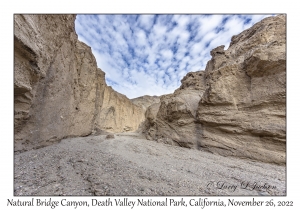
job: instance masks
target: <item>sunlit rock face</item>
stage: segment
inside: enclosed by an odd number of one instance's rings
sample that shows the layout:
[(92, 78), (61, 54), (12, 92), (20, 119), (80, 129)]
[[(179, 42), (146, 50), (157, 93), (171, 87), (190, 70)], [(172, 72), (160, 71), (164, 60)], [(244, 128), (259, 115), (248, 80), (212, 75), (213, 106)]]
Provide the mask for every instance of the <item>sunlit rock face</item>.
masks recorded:
[(69, 136), (84, 136), (104, 130), (114, 132), (134, 131), (144, 119), (144, 109), (133, 104), (126, 96), (118, 93), (106, 85), (104, 72), (98, 68), (90, 47), (78, 40), (75, 30), (75, 15), (14, 15), (14, 22), (14, 129), (15, 151), (19, 152), (49, 145)]
[(155, 103), (159, 103), (160, 101), (160, 96), (153, 96), (146, 95), (132, 99), (131, 100), (133, 103), (139, 106), (140, 106), (146, 111), (148, 107)]
[(204, 71), (190, 72), (181, 80), (182, 84), (174, 93), (157, 97), (145, 96), (130, 100), (107, 85), (105, 81), (105, 73), (98, 68), (90, 47), (78, 40), (74, 25), (75, 15), (14, 15), (14, 125), (15, 151), (19, 152), (49, 145), (71, 136), (83, 136), (100, 133), (104, 131), (113, 133), (138, 131), (145, 134), (147, 139), (179, 146), (209, 151), (227, 156), (234, 156), (285, 165), (286, 142), (286, 17), (282, 15), (266, 18), (233, 38), (228, 49), (224, 51), (224, 45), (211, 50), (211, 58)]
[(197, 148), (224, 155), (228, 155), (280, 164), (285, 164), (286, 150), (286, 18), (283, 14), (278, 16), (266, 18), (252, 27), (233, 37), (228, 49), (224, 51), (224, 46), (219, 46), (211, 51), (212, 58), (207, 64), (205, 71), (193, 72), (187, 74), (182, 81), (181, 87), (172, 94), (161, 97), (160, 103), (149, 107), (146, 115), (148, 126), (145, 132), (148, 139), (191, 148)]

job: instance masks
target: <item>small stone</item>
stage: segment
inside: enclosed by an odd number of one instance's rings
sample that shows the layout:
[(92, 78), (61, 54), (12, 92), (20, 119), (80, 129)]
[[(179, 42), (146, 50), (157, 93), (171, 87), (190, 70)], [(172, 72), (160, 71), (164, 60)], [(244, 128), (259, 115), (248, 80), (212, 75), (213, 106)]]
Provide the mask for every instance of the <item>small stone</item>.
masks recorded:
[(113, 134), (108, 134), (106, 137), (106, 139), (114, 139), (115, 138)]

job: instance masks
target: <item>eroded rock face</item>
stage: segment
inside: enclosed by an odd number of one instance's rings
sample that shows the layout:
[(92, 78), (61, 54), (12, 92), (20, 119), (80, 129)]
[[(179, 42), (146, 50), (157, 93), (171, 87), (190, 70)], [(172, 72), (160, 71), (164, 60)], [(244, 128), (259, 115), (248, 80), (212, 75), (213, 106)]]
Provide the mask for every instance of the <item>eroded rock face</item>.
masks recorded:
[(211, 51), (212, 58), (207, 64), (205, 71), (190, 72), (183, 78), (181, 87), (172, 94), (151, 98), (145, 96), (131, 100), (106, 85), (104, 72), (98, 68), (90, 47), (78, 40), (74, 27), (75, 15), (15, 15), (15, 34), (14, 38), (15, 56), (14, 98), (15, 151), (19, 152), (52, 144), (66, 137), (73, 136), (83, 136), (104, 131), (112, 132), (143, 131), (148, 139), (185, 147), (203, 149), (215, 153), (253, 159), (280, 164), (285, 164), (286, 144), (286, 56), (285, 47), (286, 41), (285, 16), (281, 15), (267, 18), (240, 34), (233, 37), (229, 48), (225, 51), (223, 46), (217, 47)]
[(212, 58), (208, 63), (205, 71), (206, 83), (207, 88), (199, 104), (197, 118), (203, 126), (203, 137), (201, 141), (201, 146), (207, 148), (209, 151), (216, 152), (226, 155), (231, 155), (277, 163), (285, 163), (286, 145), (286, 50), (286, 23), (285, 16), (279, 15), (280, 16), (266, 18), (249, 29), (236, 36), (232, 37), (232, 41), (228, 50), (224, 51), (223, 46), (215, 49), (211, 52)]
[(140, 106), (146, 111), (148, 107), (155, 103), (159, 103), (160, 101), (160, 96), (153, 96), (145, 95), (143, 96), (132, 99), (131, 98), (131, 102), (132, 102), (137, 105)]
[(160, 98), (160, 102), (152, 105), (146, 110), (146, 135), (147, 139), (171, 144), (181, 146), (192, 148), (197, 148), (199, 144), (199, 140), (201, 136), (202, 129), (200, 124), (195, 121), (197, 121), (196, 116), (199, 100), (200, 100), (205, 88), (204, 77), (204, 71), (199, 71), (197, 72), (189, 72), (182, 80), (182, 85), (172, 94), (165, 95)]
[(147, 136), (148, 131), (155, 121), (158, 109), (160, 105), (160, 98), (164, 96), (152, 96), (146, 95), (144, 96), (143, 96), (132, 99), (130, 100), (135, 104), (143, 108), (145, 118), (143, 122), (139, 125), (137, 132), (137, 133), (146, 134), (148, 139), (152, 139), (148, 134)]
[(102, 99), (101, 110), (100, 115), (97, 116), (96, 124), (99, 129), (111, 132), (129, 132), (136, 131), (141, 123), (145, 120), (144, 112), (145, 113), (143, 108), (132, 103), (126, 96), (115, 91), (109, 86), (105, 86), (104, 91), (100, 93), (102, 94), (101, 101)]
[(90, 47), (78, 40), (75, 31), (75, 15), (14, 15), (14, 22), (15, 31), (14, 40), (14, 63), (14, 113), (15, 151), (22, 151), (52, 144), (68, 136), (85, 136), (101, 130), (106, 130), (115, 132), (132, 131), (137, 129), (140, 122), (144, 120), (144, 110), (134, 104), (127, 98), (106, 85), (104, 72), (98, 68)]
[(219, 46), (211, 51), (212, 58), (207, 64), (205, 71), (189, 73), (183, 78), (181, 87), (172, 94), (161, 97), (161, 103), (154, 108), (150, 106), (147, 111), (150, 115), (146, 117), (149, 125), (146, 134), (148, 139), (160, 141), (185, 147), (203, 149), (215, 153), (253, 159), (280, 164), (285, 164), (286, 144), (286, 55), (285, 48), (286, 40), (285, 15), (266, 18), (247, 30), (233, 37), (229, 48), (225, 51), (223, 46)]

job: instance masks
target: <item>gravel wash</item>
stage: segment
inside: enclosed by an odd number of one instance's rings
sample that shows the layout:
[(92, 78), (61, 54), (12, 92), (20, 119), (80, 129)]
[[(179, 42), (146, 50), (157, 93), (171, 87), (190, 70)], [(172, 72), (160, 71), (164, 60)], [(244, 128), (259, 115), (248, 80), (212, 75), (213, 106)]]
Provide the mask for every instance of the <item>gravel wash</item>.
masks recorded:
[(184, 148), (147, 140), (135, 133), (115, 134), (115, 139), (106, 139), (104, 135), (63, 139), (60, 143), (35, 150), (32, 150), (14, 155), (14, 196), (28, 195), (35, 196), (40, 195), (47, 196), (70, 195), (98, 196), (103, 195), (107, 196), (114, 195), (122, 196), (137, 195), (156, 196), (221, 195), (286, 195), (286, 167), (282, 166), (233, 157), (226, 157), (204, 151)]

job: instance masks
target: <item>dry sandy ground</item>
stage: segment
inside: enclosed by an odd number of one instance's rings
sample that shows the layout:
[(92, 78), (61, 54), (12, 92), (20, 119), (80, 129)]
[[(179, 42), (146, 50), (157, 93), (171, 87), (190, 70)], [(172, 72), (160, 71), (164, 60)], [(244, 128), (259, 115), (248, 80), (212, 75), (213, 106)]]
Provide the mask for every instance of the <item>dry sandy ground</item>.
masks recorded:
[(74, 138), (66, 139), (57, 144), (15, 155), (15, 170), (14, 195), (122, 195), (199, 195), (286, 195), (285, 174), (285, 166), (281, 166), (256, 162), (249, 160), (221, 156), (202, 151), (172, 146), (143, 139), (136, 134), (115, 134), (115, 139), (105, 139), (105, 135)]

